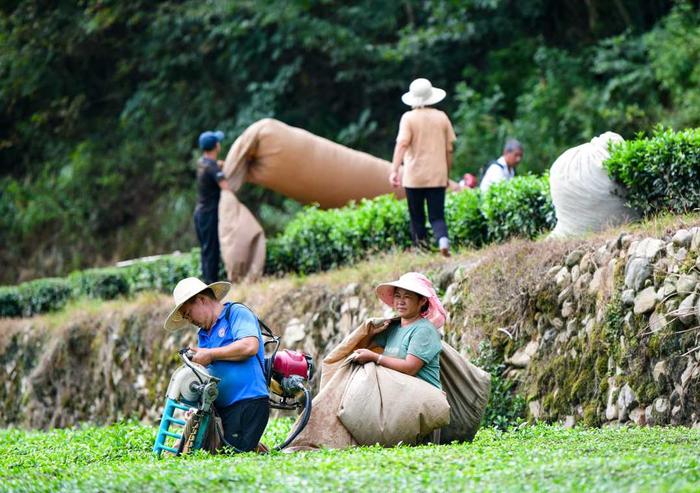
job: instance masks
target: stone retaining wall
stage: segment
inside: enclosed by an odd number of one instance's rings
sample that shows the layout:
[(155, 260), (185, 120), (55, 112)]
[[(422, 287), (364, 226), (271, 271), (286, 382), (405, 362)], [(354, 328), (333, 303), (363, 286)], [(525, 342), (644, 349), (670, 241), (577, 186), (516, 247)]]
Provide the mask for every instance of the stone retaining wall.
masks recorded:
[[(479, 343), (492, 345), (506, 362), (505, 377), (517, 380), (517, 390), (527, 398), (530, 418), (593, 425), (627, 423), (700, 425), (700, 259), (700, 228), (689, 228), (659, 239), (622, 234), (612, 239), (603, 238), (569, 243), (523, 242), (491, 248), (490, 254), (457, 264), (446, 264), (426, 272), (438, 286), (449, 314), (444, 338), (464, 353), (473, 356)], [(169, 376), (178, 363), (176, 349), (195, 342), (194, 331), (166, 334), (160, 327), (171, 306), (168, 297), (152, 296), (129, 302), (108, 303), (94, 310), (76, 310), (59, 319), (48, 317), (0, 321), (0, 426), (63, 427), (82, 422), (109, 423), (129, 416), (148, 421), (158, 420)], [(386, 279), (355, 281), (342, 285), (326, 285), (311, 278), (281, 291), (261, 316), (283, 335), (284, 347), (299, 348), (311, 353), (318, 361), (364, 318), (390, 314), (374, 297), (373, 284)], [(545, 255), (527, 282), (508, 274), (494, 275), (494, 270)], [(493, 291), (474, 292), (475, 281), (492, 276)]]

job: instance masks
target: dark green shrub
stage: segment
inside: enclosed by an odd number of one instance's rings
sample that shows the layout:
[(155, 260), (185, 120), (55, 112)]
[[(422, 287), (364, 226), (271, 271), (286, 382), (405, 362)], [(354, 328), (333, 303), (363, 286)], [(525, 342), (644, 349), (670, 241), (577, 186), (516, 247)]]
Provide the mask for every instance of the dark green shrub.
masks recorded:
[(18, 289), (16, 287), (8, 286), (0, 287), (0, 317), (17, 317), (22, 315), (22, 304)]
[(476, 190), (465, 190), (457, 193), (449, 193), (446, 198), (445, 216), (448, 226), (449, 234), (452, 244), (456, 246), (464, 246), (477, 247), (481, 245), (486, 241), (487, 235), (486, 222), (480, 208), (480, 193)]
[(525, 418), (526, 403), (524, 397), (515, 392), (515, 382), (504, 377), (503, 373), (506, 367), (502, 357), (488, 341), (482, 341), (479, 345), (479, 356), (474, 359), (473, 363), (491, 374), (491, 390), (488, 402), (482, 418), (482, 426), (489, 427), (494, 427), (504, 430), (521, 422)]
[(627, 197), (629, 205), (646, 215), (666, 211), (681, 213), (697, 209), (700, 205), (700, 129), (689, 129), (678, 132), (658, 126), (651, 137), (640, 138), (622, 143), (613, 147), (611, 157), (604, 163), (612, 179), (622, 184), (627, 190)]
[(58, 310), (64, 306), (71, 297), (72, 291), (71, 286), (68, 280), (63, 278), (45, 278), (21, 284), (18, 288), (20, 301), (22, 305), (22, 316), (28, 316)]
[[(41, 279), (25, 283), (18, 286), (0, 286), (0, 317), (30, 316), (60, 309), (70, 300), (83, 296), (98, 299), (108, 300), (140, 291), (155, 290), (170, 293), (179, 280), (188, 277), (201, 277), (199, 249), (193, 249), (190, 253), (164, 256), (153, 261), (140, 261), (125, 267), (114, 267), (73, 272), (68, 278), (57, 278)], [(221, 267), (220, 278), (225, 280), (226, 274)]]
[[(144, 261), (133, 264), (125, 268), (128, 273), (131, 291), (135, 292), (151, 290), (166, 292), (171, 292), (178, 281), (187, 277), (201, 277), (199, 249), (194, 249), (190, 252), (177, 255), (164, 256), (153, 261)], [(221, 278), (226, 278), (224, 273)]]
[(359, 239), (361, 240), (360, 245), (369, 250), (380, 250), (384, 251), (393, 248), (405, 248), (411, 245), (410, 224), (408, 210), (405, 201), (399, 201), (392, 195), (384, 195), (371, 200), (362, 200), (355, 213), (356, 218), (355, 225), (361, 233)]
[(340, 209), (322, 210), (314, 206), (307, 208), (290, 222), (282, 234), (268, 242), (266, 268), (267, 272), (274, 273), (291, 271), (306, 273), (324, 270), (355, 261), (374, 251), (384, 251), (395, 247), (404, 248), (410, 244), (410, 235), (408, 214), (405, 201), (399, 201), (388, 195), (371, 200), (363, 200), (358, 204), (352, 204)]
[[(317, 207), (308, 207), (292, 220), (282, 234), (268, 241), (266, 269), (268, 273), (298, 272), (307, 273), (328, 269), (364, 258), (371, 252), (404, 249), (411, 245), (410, 222), (406, 202), (388, 195), (333, 210), (321, 210)], [(555, 218), (548, 187), (548, 177), (529, 176), (494, 185), (482, 205), (479, 191), (469, 190), (446, 194), (445, 213), (452, 245), (478, 247), (488, 239), (500, 241), (515, 235), (531, 237), (553, 226)], [(488, 216), (483, 210), (488, 206)]]
[(120, 296), (129, 295), (130, 289), (128, 272), (124, 269), (114, 268), (106, 269), (93, 269), (77, 272), (71, 275), (70, 279), (74, 289), (74, 296), (87, 296), (92, 298), (109, 300)]
[(539, 234), (554, 227), (556, 223), (554, 209), (549, 191), (549, 178), (547, 174), (541, 177), (531, 176), (516, 177), (511, 180), (497, 183), (491, 186), (482, 198), (481, 210), (486, 219), (489, 240), (499, 242), (504, 241), (511, 237), (519, 236), (533, 238)]
[(353, 252), (352, 243), (353, 235), (351, 226), (345, 235), (351, 220), (351, 213), (342, 213), (351, 209), (321, 211), (316, 207), (309, 207), (289, 223), (283, 234), (269, 242), (270, 248), (267, 255), (268, 263), (267, 268), (268, 272), (283, 272), (292, 271), (305, 273), (328, 269), (348, 261)]

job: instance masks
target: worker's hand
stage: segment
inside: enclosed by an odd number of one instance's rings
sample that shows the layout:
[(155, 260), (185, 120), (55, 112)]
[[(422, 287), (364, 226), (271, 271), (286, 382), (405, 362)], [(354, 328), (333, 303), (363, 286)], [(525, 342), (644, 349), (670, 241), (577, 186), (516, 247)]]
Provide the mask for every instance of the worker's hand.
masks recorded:
[(364, 364), (371, 361), (376, 362), (380, 355), (368, 349), (362, 349), (358, 349), (354, 351), (355, 358), (352, 361), (360, 364)]
[(369, 334), (373, 337), (384, 331), (388, 326), (391, 322), (391, 320), (387, 320), (380, 324), (376, 325), (372, 324), (370, 330), (369, 329)]
[(190, 348), (195, 353), (191, 360), (192, 361), (203, 366), (208, 366), (213, 360), (210, 350), (205, 348)]
[(447, 186), (447, 190), (450, 192), (458, 192), (465, 189), (461, 184), (454, 181), (450, 179)]
[(395, 188), (397, 188), (401, 186), (401, 176), (400, 172), (391, 172), (389, 178), (390, 185)]

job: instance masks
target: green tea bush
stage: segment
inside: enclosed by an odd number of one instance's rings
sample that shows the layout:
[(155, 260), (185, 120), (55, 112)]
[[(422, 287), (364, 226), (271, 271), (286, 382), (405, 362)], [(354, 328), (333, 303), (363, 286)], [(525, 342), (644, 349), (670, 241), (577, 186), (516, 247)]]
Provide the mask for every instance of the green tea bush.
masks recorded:
[[(68, 278), (41, 279), (14, 286), (0, 286), (0, 317), (10, 317), (27, 316), (54, 311), (63, 307), (69, 300), (84, 297), (108, 300), (138, 292), (152, 290), (170, 293), (178, 281), (186, 277), (201, 277), (199, 249), (194, 249), (188, 253), (164, 256), (156, 260), (137, 262), (125, 267), (113, 267), (73, 272)], [(219, 273), (222, 280), (226, 277), (224, 270)]]
[(485, 243), (487, 238), (487, 229), (486, 222), (480, 207), (481, 196), (478, 190), (465, 190), (460, 192), (448, 194), (446, 198), (445, 216), (448, 227), (449, 236), (453, 245), (460, 246), (478, 247)]
[[(406, 248), (411, 245), (410, 222), (406, 202), (387, 195), (347, 206), (343, 208), (323, 211), (314, 206), (306, 208), (292, 220), (282, 234), (268, 242), (266, 269), (268, 273), (298, 272), (307, 273), (329, 269), (364, 258), (372, 252)], [(452, 246), (478, 247), (488, 240), (502, 241), (512, 236), (532, 237), (555, 224), (554, 210), (549, 195), (548, 176), (540, 177), (529, 176), (493, 185), (483, 201), (477, 189), (447, 194), (445, 202), (446, 219)]]
[(539, 177), (530, 175), (521, 177), (516, 177), (511, 180), (499, 182), (491, 186), (482, 199), (481, 210), (486, 220), (488, 231), (488, 237), (490, 241), (502, 242), (511, 237), (518, 236), (533, 238), (539, 234), (552, 228), (556, 225), (556, 218), (549, 190), (549, 175)]
[(399, 201), (389, 195), (370, 200), (363, 200), (340, 209), (322, 210), (315, 206), (308, 207), (291, 221), (282, 234), (268, 242), (266, 270), (271, 273), (293, 272), (308, 273), (331, 268), (357, 260), (374, 251), (408, 247), (410, 241), (409, 217), (405, 201)]
[(128, 295), (130, 291), (129, 274), (126, 269), (112, 268), (106, 269), (93, 269), (76, 272), (69, 277), (73, 287), (75, 296), (85, 296), (93, 298), (109, 300), (122, 296)]
[(17, 317), (22, 315), (22, 304), (18, 289), (16, 287), (4, 286), (0, 288), (0, 317)]
[[(588, 428), (583, 426), (567, 429), (557, 425), (540, 424), (515, 428), (506, 433), (490, 428), (480, 429), (473, 442), (384, 448), (380, 446), (352, 447), (344, 450), (322, 449), (313, 453), (286, 453), (223, 455), (212, 456), (204, 452), (178, 457), (166, 456), (155, 460), (151, 451), (156, 430), (154, 425), (132, 421), (101, 427), (85, 424), (75, 428), (41, 431), (12, 428), (0, 429), (0, 492), (126, 492), (159, 493), (165, 491), (249, 492), (272, 491), (354, 491), (366, 493), (393, 491), (428, 491), (432, 492), (473, 491), (521, 492), (526, 491), (587, 492), (697, 492), (700, 479), (700, 463), (697, 452), (700, 442), (700, 431), (683, 427), (618, 427)], [(292, 427), (292, 420), (271, 418), (261, 441), (269, 446), (280, 443)]]
[[(406, 202), (388, 194), (371, 200), (366, 199), (343, 208), (324, 211), (315, 206), (309, 207), (295, 217), (282, 234), (268, 242), (266, 269), (269, 273), (295, 272), (306, 273), (329, 269), (364, 258), (372, 252), (406, 248), (411, 245), (410, 222)], [(469, 190), (453, 194), (448, 194), (446, 198), (446, 217), (453, 245), (479, 246), (484, 240), (486, 235), (484, 219), (479, 209), (479, 193)]]
[(610, 157), (604, 164), (612, 178), (623, 185), (627, 190), (627, 198), (629, 205), (637, 209), (645, 215), (666, 211), (682, 213), (697, 209), (700, 205), (700, 129), (689, 129), (678, 132), (658, 126), (650, 137), (641, 137), (614, 146)]
[(62, 308), (71, 297), (72, 293), (71, 283), (66, 279), (62, 278), (46, 278), (24, 283), (18, 287), (18, 292), (19, 300), (22, 306), (22, 316), (30, 316)]
[[(129, 280), (131, 292), (154, 290), (170, 293), (179, 280), (188, 277), (201, 277), (199, 254), (199, 249), (194, 249), (190, 252), (185, 254), (165, 256), (157, 260), (140, 262), (133, 264), (126, 268)], [(225, 278), (225, 274), (221, 273), (221, 279)]]

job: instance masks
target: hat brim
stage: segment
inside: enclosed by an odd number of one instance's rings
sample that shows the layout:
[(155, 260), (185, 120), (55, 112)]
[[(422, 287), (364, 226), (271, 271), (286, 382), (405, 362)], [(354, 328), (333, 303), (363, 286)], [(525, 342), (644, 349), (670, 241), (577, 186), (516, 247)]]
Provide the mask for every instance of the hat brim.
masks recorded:
[(427, 106), (435, 104), (443, 100), (446, 96), (446, 91), (442, 89), (433, 87), (431, 90), (431, 94), (426, 98), (420, 98), (416, 97), (409, 92), (405, 93), (401, 98), (403, 103), (407, 105), (412, 107), (419, 106)]
[(179, 310), (182, 306), (184, 304), (198, 294), (208, 289), (212, 290), (217, 300), (220, 301), (226, 296), (231, 288), (231, 283), (224, 281), (218, 281), (204, 287), (200, 290), (194, 293), (187, 299), (178, 304), (169, 314), (164, 323), (164, 329), (168, 331), (174, 331), (191, 325), (191, 323), (183, 317)]
[(428, 288), (418, 283), (408, 282), (400, 280), (392, 282), (379, 284), (375, 289), (375, 291), (379, 299), (388, 306), (393, 308), (393, 297), (395, 288), (401, 288), (415, 293), (428, 299), (430, 299), (432, 295)]

